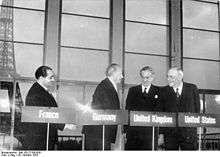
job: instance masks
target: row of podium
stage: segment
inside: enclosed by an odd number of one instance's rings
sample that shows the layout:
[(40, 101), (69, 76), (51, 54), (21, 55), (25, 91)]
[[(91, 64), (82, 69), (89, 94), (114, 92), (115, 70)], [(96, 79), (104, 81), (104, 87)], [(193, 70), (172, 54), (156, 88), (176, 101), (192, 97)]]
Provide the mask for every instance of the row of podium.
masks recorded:
[[(181, 112), (177, 113), (155, 112), (132, 111), (122, 110), (95, 110), (83, 111), (81, 110), (77, 111), (73, 109), (67, 108), (57, 108), (35, 107), (31, 107), (27, 106), (22, 108), (22, 113), (21, 120), (22, 122), (43, 123), (47, 123), (47, 151), (48, 149), (49, 127), (49, 123), (54, 123), (58, 124), (60, 123), (80, 125), (102, 125), (103, 130), (102, 133), (103, 135), (102, 146), (103, 151), (105, 147), (105, 141), (104, 137), (105, 131), (105, 125), (119, 125), (142, 126), (152, 126), (152, 133), (153, 131), (152, 140), (152, 150), (155, 150), (154, 143), (154, 128), (157, 127), (200, 127), (199, 140), (199, 150), (201, 150), (201, 127), (220, 127), (220, 115), (216, 114), (211, 114), (189, 113), (183, 113)], [(81, 145), (84, 146), (84, 144)]]
[(68, 108), (57, 108), (35, 107), (22, 107), (22, 116), (21, 121), (24, 122), (47, 123), (62, 123), (80, 125), (119, 125), (142, 126), (150, 126), (173, 127), (177, 127), (175, 126), (184, 127), (220, 127), (220, 115), (216, 114), (210, 114), (188, 113), (180, 113), (182, 112), (177, 113), (155, 112), (130, 111), (124, 110), (91, 110), (86, 112), (80, 111), (76, 111), (72, 109)]

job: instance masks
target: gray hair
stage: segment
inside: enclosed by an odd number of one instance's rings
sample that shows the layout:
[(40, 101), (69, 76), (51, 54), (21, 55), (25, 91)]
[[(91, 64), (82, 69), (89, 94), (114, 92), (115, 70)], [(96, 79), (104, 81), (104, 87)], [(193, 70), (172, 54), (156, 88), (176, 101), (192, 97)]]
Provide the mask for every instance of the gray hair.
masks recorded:
[(169, 68), (169, 72), (170, 70), (174, 70), (178, 72), (178, 74), (180, 74), (183, 79), (184, 74), (182, 69), (178, 67), (174, 67), (170, 69)]
[(121, 67), (117, 64), (113, 63), (112, 64), (108, 66), (105, 73), (107, 77), (112, 76), (113, 73), (119, 68)]

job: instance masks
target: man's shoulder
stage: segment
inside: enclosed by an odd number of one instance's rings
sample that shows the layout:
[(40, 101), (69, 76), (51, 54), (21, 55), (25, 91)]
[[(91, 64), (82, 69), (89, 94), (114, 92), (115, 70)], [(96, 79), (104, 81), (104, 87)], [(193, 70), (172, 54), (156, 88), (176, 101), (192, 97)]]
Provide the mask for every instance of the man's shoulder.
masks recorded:
[(140, 84), (138, 85), (132, 86), (128, 89), (131, 91), (135, 91), (141, 89), (141, 85)]
[(108, 78), (104, 79), (97, 85), (97, 88), (103, 87), (109, 84), (111, 82), (107, 79)]
[(190, 88), (197, 88), (197, 86), (195, 84), (186, 82), (183, 82), (183, 86)]
[(31, 87), (28, 92), (27, 96), (37, 95), (41, 95), (39, 94), (43, 93), (43, 87), (41, 87), (36, 81)]
[(162, 89), (160, 90), (171, 90), (169, 89), (173, 88), (168, 85), (164, 86), (159, 87)]
[(162, 88), (162, 86), (159, 86), (152, 84), (151, 87), (152, 88), (156, 90), (161, 90)]

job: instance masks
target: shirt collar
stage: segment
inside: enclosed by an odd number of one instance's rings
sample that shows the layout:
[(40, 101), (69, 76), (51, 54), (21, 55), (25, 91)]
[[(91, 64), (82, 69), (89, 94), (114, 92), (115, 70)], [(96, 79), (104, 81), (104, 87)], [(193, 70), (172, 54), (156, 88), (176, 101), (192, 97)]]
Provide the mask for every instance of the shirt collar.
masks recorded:
[(115, 82), (113, 81), (111, 77), (108, 77), (108, 78), (113, 85), (116, 91), (117, 91), (117, 86)]
[(142, 86), (142, 92), (143, 94), (145, 92), (145, 88), (148, 88), (146, 89), (147, 93), (148, 93), (151, 86), (151, 84), (146, 87), (142, 85), (144, 84), (140, 85)]
[(181, 84), (177, 87), (175, 88), (173, 86), (173, 88), (176, 93), (177, 88), (178, 88), (178, 91), (181, 96), (183, 86), (183, 82), (181, 82)]

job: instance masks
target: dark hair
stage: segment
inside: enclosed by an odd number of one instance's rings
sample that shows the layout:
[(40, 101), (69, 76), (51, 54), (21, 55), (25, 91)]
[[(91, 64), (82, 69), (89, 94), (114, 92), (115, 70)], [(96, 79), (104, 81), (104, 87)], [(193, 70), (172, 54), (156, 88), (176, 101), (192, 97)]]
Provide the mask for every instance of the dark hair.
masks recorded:
[(106, 76), (111, 76), (113, 73), (114, 72), (120, 67), (118, 64), (113, 63), (107, 67), (106, 72)]
[(40, 76), (45, 77), (47, 76), (47, 72), (48, 70), (52, 70), (53, 69), (47, 66), (41, 66), (36, 70), (35, 74), (35, 78), (38, 79), (40, 78), (38, 77), (42, 77)]
[(143, 67), (140, 71), (140, 75), (142, 78), (142, 71), (150, 71), (152, 75), (153, 74), (154, 74), (153, 68), (149, 66), (147, 66)]

